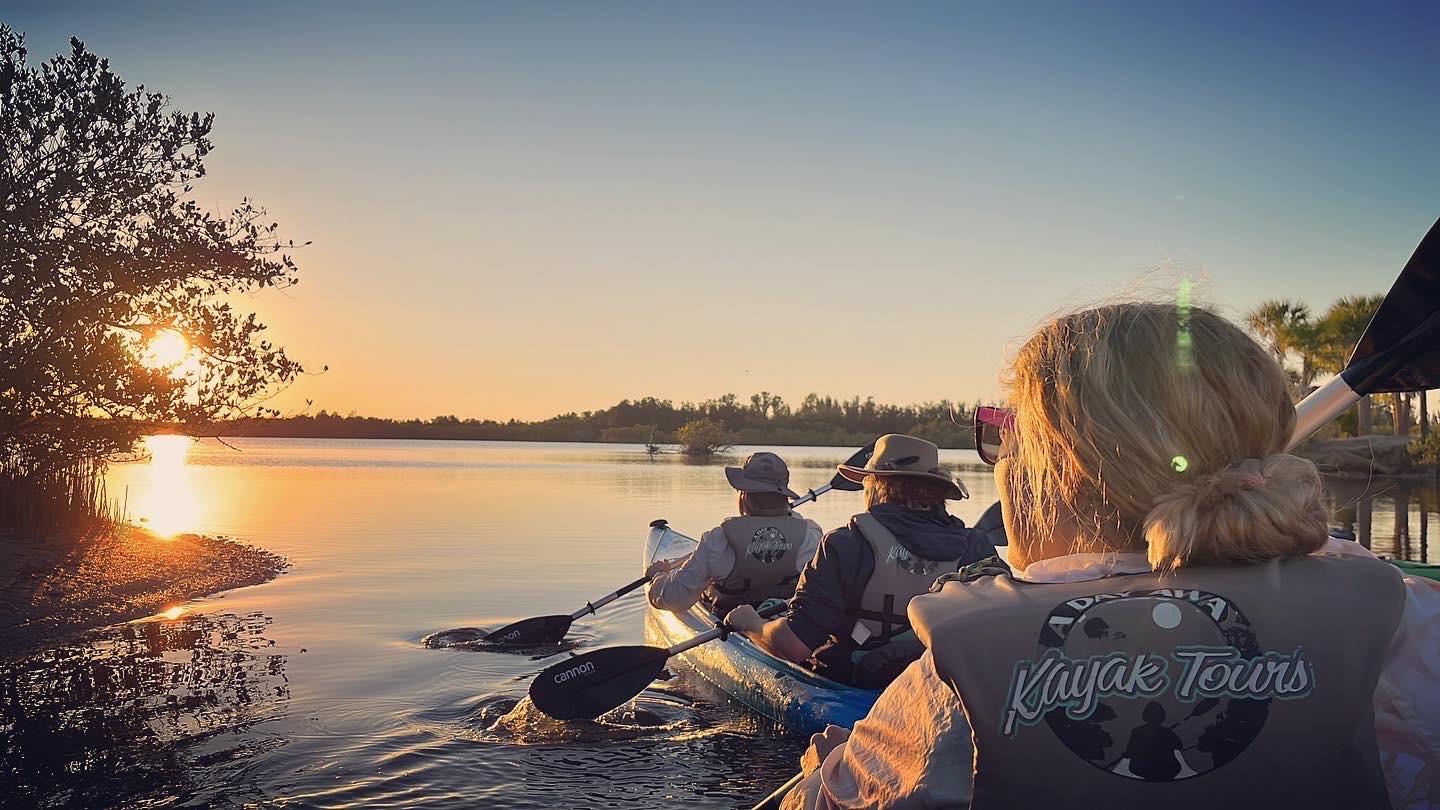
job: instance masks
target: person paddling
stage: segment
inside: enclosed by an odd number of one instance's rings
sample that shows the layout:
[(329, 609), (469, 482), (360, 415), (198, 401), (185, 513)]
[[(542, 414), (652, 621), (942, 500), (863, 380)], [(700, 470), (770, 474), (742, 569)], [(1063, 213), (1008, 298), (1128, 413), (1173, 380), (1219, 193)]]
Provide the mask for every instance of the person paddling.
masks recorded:
[(725, 474), (730, 485), (738, 491), (739, 516), (728, 518), (702, 535), (696, 551), (677, 565), (657, 560), (646, 573), (652, 577), (647, 597), (654, 607), (675, 612), (685, 611), (703, 598), (718, 616), (742, 604), (756, 605), (768, 599), (787, 599), (793, 595), (800, 571), (816, 550), (823, 530), (816, 522), (796, 515), (790, 510), (790, 500), (798, 496), (789, 487), (789, 469), (782, 458), (771, 452), (757, 452), (747, 457), (741, 467), (725, 467)]
[(726, 620), (773, 654), (807, 665), (833, 680), (869, 688), (882, 688), (922, 652), (905, 615), (910, 598), (927, 591), (937, 577), (990, 556), (995, 552), (985, 535), (945, 512), (945, 502), (968, 497), (965, 487), (940, 466), (938, 448), (927, 440), (892, 433), (877, 440), (874, 452), (864, 467), (839, 465), (840, 475), (863, 484), (867, 510), (853, 517), (848, 524), (825, 535), (814, 558), (801, 574), (788, 617), (765, 623), (743, 606), (732, 612)]
[(784, 807), (1105, 807), (1234, 808), (1430, 807), (1440, 764), (1440, 674), (1434, 662), (1440, 643), (1440, 590), (1429, 580), (1409, 579), (1353, 542), (1328, 538), (1321, 480), (1312, 462), (1284, 452), (1296, 424), (1287, 378), (1270, 353), (1229, 322), (1202, 308), (1137, 303), (1101, 307), (1056, 319), (1025, 343), (1008, 374), (1013, 410), (995, 467), (1013, 572), (998, 566), (951, 578), (911, 602), (909, 616), (928, 651), (887, 690), (850, 734), (834, 726), (815, 736), (801, 764), (810, 774), (786, 798)]

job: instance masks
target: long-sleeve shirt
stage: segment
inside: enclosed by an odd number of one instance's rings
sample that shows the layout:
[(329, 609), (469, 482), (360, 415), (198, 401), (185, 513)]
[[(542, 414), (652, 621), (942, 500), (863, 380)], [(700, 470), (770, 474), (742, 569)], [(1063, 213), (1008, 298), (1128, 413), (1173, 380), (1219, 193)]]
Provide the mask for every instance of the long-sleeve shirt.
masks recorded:
[[(820, 673), (841, 682), (851, 682), (854, 645), (851, 634), (865, 588), (875, 569), (875, 558), (869, 543), (847, 525), (826, 533), (808, 566), (801, 573), (787, 622), (799, 640), (815, 652), (812, 666)], [(896, 504), (879, 504), (869, 512), (895, 535), (896, 540), (917, 556), (926, 559), (957, 559), (960, 568), (996, 554), (986, 533), (966, 526), (965, 522), (941, 511), (921, 512)]]
[[(895, 808), (967, 806), (971, 798), (972, 735), (956, 691), (940, 679), (929, 651), (882, 693), (869, 714), (857, 723), (847, 741), (833, 749), (816, 770), (785, 798), (783, 808), (853, 808), (882, 806)], [(1440, 808), (1440, 582), (1405, 576), (1406, 600), (1401, 622), (1392, 642), (1374, 693), (1376, 735), (1387, 786), (1394, 808)], [(1014, 575), (1029, 582), (1076, 582), (1150, 570), (1143, 554), (1076, 554), (1040, 561)], [(1332, 539), (1319, 554), (1371, 554), (1351, 541)]]
[[(736, 558), (726, 539), (723, 529), (717, 526), (703, 534), (695, 551), (675, 569), (657, 574), (652, 578), (648, 593), (649, 602), (656, 608), (678, 612), (689, 609), (712, 583), (729, 577), (736, 563)], [(821, 527), (812, 520), (806, 519), (807, 531), (795, 557), (797, 575), (814, 556), (823, 532)]]

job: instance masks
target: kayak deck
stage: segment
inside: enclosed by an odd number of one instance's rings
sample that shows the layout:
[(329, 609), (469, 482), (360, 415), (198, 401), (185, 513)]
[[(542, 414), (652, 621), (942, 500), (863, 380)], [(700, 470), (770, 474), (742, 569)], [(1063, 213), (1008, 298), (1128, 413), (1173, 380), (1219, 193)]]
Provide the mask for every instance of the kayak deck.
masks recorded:
[[(680, 656), (696, 673), (735, 700), (760, 715), (802, 734), (818, 733), (829, 723), (848, 728), (867, 713), (880, 693), (846, 685), (827, 679), (791, 662), (770, 655), (737, 632), (726, 639), (697, 646)], [(717, 619), (699, 604), (680, 614), (649, 608), (645, 622), (646, 639), (669, 647), (716, 626)], [(663, 524), (652, 526), (646, 545), (645, 563), (658, 559), (677, 559), (694, 550), (696, 542)]]
[(1427, 563), (1391, 559), (1387, 561), (1399, 568), (1403, 574), (1436, 580), (1440, 580), (1440, 565)]

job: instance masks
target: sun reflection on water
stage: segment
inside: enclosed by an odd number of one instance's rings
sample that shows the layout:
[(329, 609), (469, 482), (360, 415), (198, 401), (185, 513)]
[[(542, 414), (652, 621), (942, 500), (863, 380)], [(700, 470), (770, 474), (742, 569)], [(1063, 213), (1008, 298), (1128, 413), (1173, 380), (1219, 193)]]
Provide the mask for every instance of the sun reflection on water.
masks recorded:
[(133, 517), (159, 536), (169, 538), (186, 531), (198, 530), (202, 510), (199, 491), (191, 479), (191, 471), (185, 460), (193, 440), (186, 436), (170, 435), (153, 435), (144, 440), (145, 449), (150, 456), (150, 461), (146, 468), (145, 485), (136, 495), (131, 506)]

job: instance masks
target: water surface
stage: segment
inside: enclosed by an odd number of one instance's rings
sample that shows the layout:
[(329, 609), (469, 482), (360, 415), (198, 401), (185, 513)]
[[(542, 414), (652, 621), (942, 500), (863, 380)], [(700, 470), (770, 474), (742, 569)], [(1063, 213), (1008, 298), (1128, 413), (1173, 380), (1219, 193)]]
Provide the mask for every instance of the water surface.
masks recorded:
[[(24, 778), (0, 787), (0, 799), (52, 806), (259, 806), (594, 807), (734, 806), (754, 800), (790, 775), (805, 742), (742, 712), (684, 673), (601, 723), (557, 724), (515, 707), (549, 651), (517, 654), (470, 648), (427, 649), (421, 639), (446, 628), (497, 626), (526, 616), (571, 611), (637, 576), (647, 523), (661, 516), (686, 533), (700, 532), (733, 511), (735, 498), (717, 464), (693, 464), (673, 455), (651, 461), (640, 447), (626, 445), (252, 439), (218, 442), (152, 441), (153, 460), (113, 468), (108, 487), (135, 519), (161, 533), (193, 531), (234, 536), (291, 558), (292, 570), (274, 582), (179, 606), (167, 616), (124, 625), (0, 666), (0, 727), (7, 727), (4, 771)], [(1351, 484), (1336, 489), (1337, 520), (1368, 531), (1378, 552), (1428, 554), (1430, 488), (1394, 489), (1371, 501)], [(569, 640), (583, 648), (642, 642), (643, 596), (636, 594), (575, 625)], [(853, 448), (780, 448), (792, 465), (794, 489), (820, 486)], [(973, 493), (955, 512), (972, 521), (995, 499), (990, 473), (966, 450), (943, 454)], [(861, 508), (858, 493), (831, 493), (803, 510), (829, 529)]]

